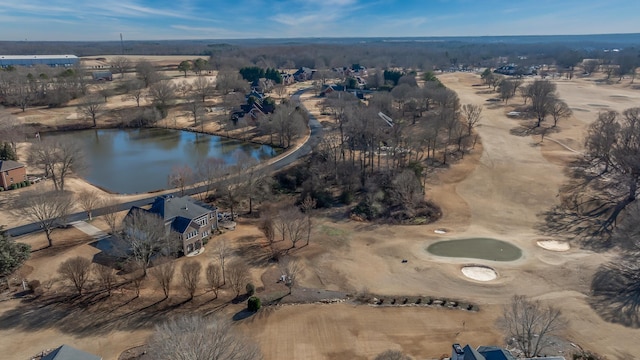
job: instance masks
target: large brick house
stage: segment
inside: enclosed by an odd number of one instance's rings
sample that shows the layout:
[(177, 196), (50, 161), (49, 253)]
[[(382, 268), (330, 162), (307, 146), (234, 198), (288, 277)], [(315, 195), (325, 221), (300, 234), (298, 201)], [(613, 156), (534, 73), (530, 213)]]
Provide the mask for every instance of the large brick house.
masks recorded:
[(8, 190), (12, 184), (18, 183), (27, 180), (26, 169), (24, 165), (12, 160), (0, 160), (0, 187), (4, 188), (4, 190)]
[(201, 249), (206, 241), (218, 227), (218, 218), (217, 209), (208, 207), (203, 204), (199, 204), (194, 200), (188, 196), (180, 197), (175, 197), (172, 195), (164, 195), (156, 198), (151, 207), (147, 210), (135, 207), (130, 210), (128, 216), (135, 210), (140, 210), (149, 212), (158, 216), (164, 220), (167, 231), (176, 232), (181, 240), (184, 254), (188, 254)]

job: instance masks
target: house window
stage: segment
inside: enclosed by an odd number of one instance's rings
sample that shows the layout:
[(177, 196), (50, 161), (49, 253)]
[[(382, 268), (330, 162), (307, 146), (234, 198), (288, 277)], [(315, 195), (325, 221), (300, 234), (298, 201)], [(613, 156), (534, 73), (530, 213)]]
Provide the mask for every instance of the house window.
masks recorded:
[(209, 231), (203, 231), (202, 234), (202, 238), (204, 238), (209, 235)]
[(186, 236), (187, 239), (190, 239), (194, 237), (198, 234), (198, 231), (196, 230), (193, 231), (186, 234)]
[(207, 225), (208, 224), (208, 220), (206, 216), (205, 217), (195, 220), (195, 222), (201, 226)]

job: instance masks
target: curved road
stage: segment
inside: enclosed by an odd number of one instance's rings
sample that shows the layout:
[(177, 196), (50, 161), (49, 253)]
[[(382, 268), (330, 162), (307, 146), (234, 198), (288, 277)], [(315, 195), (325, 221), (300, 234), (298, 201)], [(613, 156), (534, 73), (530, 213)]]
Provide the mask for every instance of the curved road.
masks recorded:
[[(266, 173), (273, 173), (291, 164), (297, 160), (311, 153), (313, 148), (319, 143), (322, 137), (323, 130), (321, 125), (317, 119), (306, 109), (309, 116), (309, 121), (310, 135), (303, 145), (293, 151), (286, 154), (270, 164), (267, 165), (263, 168)], [(12, 228), (6, 229), (6, 234), (14, 237), (36, 232), (41, 230), (39, 223), (32, 223)], [(157, 195), (146, 198), (117, 205), (118, 211), (122, 211), (127, 210), (134, 206), (140, 207), (151, 204)], [(79, 212), (67, 216), (67, 222), (82, 221), (88, 218), (86, 212)], [(206, 191), (205, 185), (185, 190), (185, 195), (194, 195)], [(291, 100), (304, 107), (300, 101), (300, 95), (309, 89), (302, 89), (291, 95)], [(109, 211), (106, 207), (93, 210), (93, 216), (100, 216), (105, 214)], [(172, 193), (172, 195), (179, 196), (179, 190)]]

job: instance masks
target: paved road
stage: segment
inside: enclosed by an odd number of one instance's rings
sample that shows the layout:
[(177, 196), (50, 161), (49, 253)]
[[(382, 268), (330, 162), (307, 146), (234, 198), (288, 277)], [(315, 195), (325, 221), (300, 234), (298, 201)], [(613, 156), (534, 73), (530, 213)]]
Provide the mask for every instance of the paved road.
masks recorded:
[[(281, 169), (291, 164), (297, 160), (311, 153), (312, 149), (319, 143), (322, 137), (323, 130), (321, 125), (317, 119), (313, 115), (309, 113), (309, 119), (310, 135), (306, 142), (300, 147), (264, 167), (263, 170), (268, 173), (272, 173)], [(39, 231), (41, 231), (41, 226), (37, 223), (28, 224), (7, 229), (6, 233), (11, 236), (19, 236)], [(127, 210), (134, 206), (140, 207), (151, 204), (156, 197), (155, 195), (147, 198), (120, 204), (116, 207), (118, 211), (122, 211)], [(84, 220), (88, 219), (86, 212), (73, 213), (67, 217), (67, 223)], [(185, 190), (185, 195), (194, 195), (206, 191), (206, 186), (202, 186)], [(300, 100), (300, 95), (309, 89), (301, 89), (292, 95), (291, 100), (301, 105)], [(93, 216), (101, 216), (112, 210), (107, 208), (100, 208), (93, 211)], [(180, 196), (180, 191), (170, 193), (176, 196)]]

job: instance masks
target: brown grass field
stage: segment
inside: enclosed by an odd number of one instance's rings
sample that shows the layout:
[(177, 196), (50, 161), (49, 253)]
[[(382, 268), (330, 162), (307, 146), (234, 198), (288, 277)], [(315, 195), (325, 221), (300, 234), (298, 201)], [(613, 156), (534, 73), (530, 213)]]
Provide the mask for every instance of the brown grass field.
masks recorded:
[[(640, 90), (635, 90), (626, 83), (603, 85), (591, 78), (555, 79), (561, 97), (574, 111), (574, 115), (558, 124), (559, 132), (548, 134), (542, 143), (539, 135), (517, 136), (510, 132), (524, 121), (507, 117), (506, 113), (522, 105), (520, 98), (512, 99), (508, 106), (485, 102), (492, 95), (481, 93), (487, 88), (471, 86), (480, 82), (479, 75), (467, 73), (448, 73), (438, 76), (444, 84), (457, 92), (462, 103), (485, 104), (478, 132), (482, 142), (463, 160), (430, 180), (427, 196), (443, 209), (444, 217), (434, 224), (419, 226), (392, 226), (341, 220), (329, 213), (317, 218), (310, 245), (293, 251), (292, 255), (303, 260), (305, 270), (299, 284), (301, 288), (334, 290), (352, 294), (364, 291), (385, 296), (415, 295), (448, 297), (479, 304), (480, 312), (474, 312), (428, 307), (377, 307), (347, 303), (288, 305), (265, 308), (254, 316), (237, 322), (240, 329), (258, 342), (266, 359), (370, 359), (386, 349), (398, 349), (417, 359), (431, 359), (450, 353), (451, 343), (478, 345), (504, 345), (504, 339), (496, 321), (513, 294), (523, 294), (561, 308), (569, 323), (563, 338), (612, 359), (629, 359), (640, 350), (640, 330), (606, 322), (588, 305), (591, 277), (599, 265), (609, 260), (610, 256), (573, 247), (567, 252), (553, 252), (536, 246), (537, 240), (564, 240), (564, 236), (543, 237), (536, 229), (541, 213), (556, 204), (558, 191), (565, 180), (564, 169), (575, 153), (581, 151), (586, 127), (602, 109), (622, 110), (640, 104)], [(77, 318), (68, 314), (49, 318), (30, 315), (28, 306), (15, 299), (0, 302), (0, 351), (14, 359), (24, 359), (41, 351), (64, 343), (98, 354), (106, 360), (115, 359), (124, 350), (144, 343), (154, 321), (132, 317), (142, 325), (120, 326), (122, 318), (94, 331), (81, 332), (82, 324), (74, 324), (75, 319), (91, 319), (90, 309), (99, 315), (102, 307), (80, 310)], [(435, 257), (424, 249), (436, 240), (486, 236), (506, 241), (521, 248), (524, 256), (517, 261), (505, 262)], [(87, 236), (74, 229), (54, 233), (55, 247), (35, 252), (25, 267), (25, 277), (43, 281), (54, 278), (59, 263), (73, 255), (92, 257), (99, 251), (90, 245)], [(243, 220), (236, 231), (223, 234), (235, 247), (234, 255), (249, 260), (262, 254), (264, 241), (251, 220)], [(206, 313), (218, 311), (233, 317), (245, 305), (210, 301), (211, 294), (203, 291), (197, 300), (176, 309), (175, 314), (199, 310)], [(470, 263), (492, 266), (499, 278), (489, 282), (472, 281), (463, 275), (459, 268)], [(158, 297), (156, 288), (150, 281), (144, 284), (142, 298), (125, 305), (135, 309)], [(252, 270), (255, 286), (270, 289), (274, 286), (265, 274), (274, 268), (261, 265)], [(17, 240), (27, 242), (37, 249), (45, 244), (43, 235), (34, 235)], [(3, 218), (12, 205), (4, 193), (1, 197)], [(175, 289), (167, 306), (186, 297)], [(211, 253), (207, 251), (195, 258), (205, 264), (211, 259)], [(313, 99), (303, 98), (312, 112), (318, 112)], [(132, 297), (126, 294), (108, 300), (115, 304)], [(78, 179), (71, 187), (77, 189), (89, 186)], [(93, 225), (106, 229), (104, 223), (97, 219)], [(447, 229), (447, 234), (435, 234), (435, 229)], [(50, 290), (64, 291), (59, 283)], [(24, 309), (24, 319), (15, 314)], [(227, 290), (222, 298), (230, 298)]]

